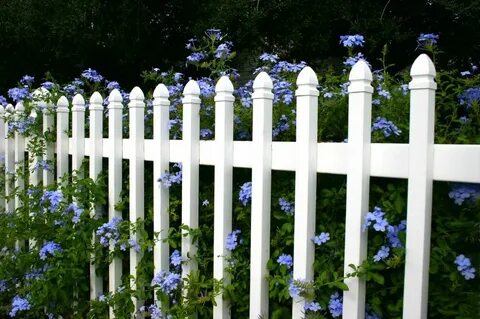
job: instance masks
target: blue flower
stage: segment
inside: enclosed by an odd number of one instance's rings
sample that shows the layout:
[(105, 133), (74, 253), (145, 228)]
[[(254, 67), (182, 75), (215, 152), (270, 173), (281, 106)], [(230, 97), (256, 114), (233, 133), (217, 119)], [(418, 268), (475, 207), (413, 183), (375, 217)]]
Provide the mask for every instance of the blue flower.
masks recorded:
[(207, 55), (203, 52), (193, 52), (191, 55), (187, 56), (187, 61), (190, 62), (194, 63), (199, 62), (205, 59)]
[(20, 81), (21, 84), (24, 85), (29, 85), (33, 83), (34, 81), (34, 77), (29, 75), (24, 75)]
[(277, 263), (281, 265), (285, 265), (289, 270), (293, 265), (293, 259), (291, 255), (285, 254), (283, 254), (279, 256), (277, 260)]
[(475, 199), (480, 197), (480, 185), (476, 184), (456, 184), (449, 193), (449, 198), (453, 199), (456, 205), (462, 205), (464, 201), (470, 201), (475, 200)]
[(42, 83), (41, 86), (42, 87), (46, 89), (46, 90), (50, 90), (54, 88), (55, 84), (53, 82), (49, 81), (46, 81)]
[(211, 29), (207, 29), (205, 33), (206, 33), (207, 36), (216, 40), (221, 40), (222, 38), (222, 34), (220, 29), (209, 28)]
[(391, 94), (390, 92), (385, 90), (380, 86), (379, 86), (377, 90), (378, 90), (378, 95), (379, 95), (387, 99), (391, 99)]
[[(82, 72), (81, 76), (90, 81), (97, 83), (102, 81), (103, 80), (103, 76), (99, 74), (96, 70), (89, 68)], [(74, 84), (78, 85), (77, 83)], [(82, 83), (81, 86), (83, 83), (82, 81)]]
[(47, 209), (51, 212), (54, 212), (58, 207), (60, 203), (63, 199), (63, 195), (61, 191), (57, 190), (58, 191), (45, 191), (41, 198), (41, 204), (43, 204), (47, 202), (48, 201), (50, 205)]
[(387, 226), (387, 239), (389, 243), (392, 248), (402, 247), (402, 244), (398, 234), (400, 231), (404, 231), (406, 228), (406, 220), (402, 220), (398, 226), (393, 226), (391, 225)]
[(369, 226), (373, 224), (374, 222), (373, 227), (376, 231), (385, 232), (386, 229), (389, 224), (388, 223), (387, 219), (384, 218), (385, 213), (378, 207), (374, 207), (374, 211), (373, 212), (369, 212), (365, 215), (364, 219), (364, 223), (362, 227), (363, 231), (367, 230)]
[(196, 38), (192, 38), (188, 40), (187, 41), (187, 42), (185, 46), (186, 49), (190, 50), (194, 48), (195, 46), (195, 42), (197, 41)]
[(231, 48), (233, 45), (233, 43), (229, 41), (224, 42), (226, 43), (221, 43), (217, 48), (214, 55), (216, 59), (225, 59), (231, 56)]
[(281, 197), (278, 201), (280, 206), (280, 209), (286, 213), (288, 215), (293, 215), (295, 210), (294, 203), (292, 202), (287, 201), (285, 198)]
[(170, 262), (173, 266), (177, 266), (181, 265), (182, 261), (182, 258), (179, 251), (178, 250), (174, 250), (171, 255), (170, 258)]
[(264, 53), (260, 55), (259, 59), (262, 61), (274, 63), (277, 63), (279, 56), (276, 54), (270, 53), (272, 54), (266, 53)]
[(182, 181), (182, 168), (181, 163), (177, 163), (173, 165), (181, 170), (174, 172), (170, 173), (166, 172), (162, 174), (158, 180), (163, 186), (168, 188), (172, 186), (174, 184), (180, 184)]
[(168, 271), (160, 271), (160, 272), (156, 274), (152, 280), (151, 285), (154, 286), (158, 287), (162, 292), (168, 295), (171, 295), (176, 289), (180, 287), (182, 280), (180, 275), (175, 273), (172, 273)]
[(72, 203), (66, 208), (66, 212), (73, 212), (74, 214), (72, 218), (72, 222), (73, 224), (77, 224), (80, 220), (80, 218), (83, 212), (83, 208), (82, 210), (76, 203)]
[(457, 270), (463, 275), (466, 280), (469, 280), (475, 278), (475, 269), (472, 265), (470, 259), (469, 259), (462, 254), (457, 256), (454, 262), (457, 266)]
[(376, 255), (374, 255), (373, 260), (376, 262), (386, 259), (389, 255), (390, 248), (386, 246), (382, 246), (379, 251), (378, 251)]
[(319, 246), (326, 242), (330, 240), (330, 234), (327, 232), (321, 232), (320, 235), (313, 237), (312, 240), (315, 244)]
[(246, 182), (241, 186), (239, 194), (239, 199), (243, 205), (244, 206), (246, 206), (251, 199), (252, 193), (252, 183), (250, 182)]
[(62, 251), (62, 247), (58, 244), (54, 243), (56, 242), (49, 241), (44, 244), (39, 253), (40, 258), (41, 260), (45, 260), (48, 257), (47, 254), (54, 256), (55, 252), (60, 252)]
[(402, 131), (398, 129), (398, 127), (391, 121), (390, 121), (383, 117), (377, 117), (374, 122), (372, 126), (372, 132), (377, 131), (382, 131), (384, 136), (387, 137), (391, 136), (393, 134), (398, 136), (400, 135)]
[(350, 67), (354, 65), (360, 60), (366, 61), (367, 65), (371, 66), (364, 56), (361, 52), (360, 52), (355, 55), (347, 58), (343, 63), (346, 66), (350, 66)]
[(200, 129), (200, 137), (206, 139), (210, 138), (211, 136), (212, 138), (213, 132), (212, 130), (207, 128), (208, 129)]
[(106, 87), (107, 87), (107, 88), (109, 92), (114, 90), (115, 89), (120, 90), (120, 86), (118, 82), (116, 81), (109, 81)]
[(466, 105), (467, 109), (471, 108), (474, 103), (480, 103), (480, 87), (473, 87), (467, 89), (461, 94), (459, 96), (459, 101), (461, 105)]
[(239, 87), (237, 91), (236, 92), (240, 98), (241, 103), (244, 107), (249, 108), (252, 106), (253, 102), (251, 95), (252, 93), (252, 86), (253, 82), (252, 81), (248, 81), (244, 86)]
[(133, 249), (135, 252), (139, 253), (141, 250), (141, 248), (137, 241), (134, 239), (129, 239), (128, 241), (129, 247)]
[(7, 289), (7, 281), (5, 280), (0, 280), (0, 292), (5, 292)]
[(421, 45), (429, 44), (433, 45), (437, 44), (439, 37), (439, 35), (431, 33), (426, 33), (428, 34), (421, 33), (417, 40)]
[(334, 318), (339, 317), (342, 315), (343, 309), (343, 298), (338, 294), (340, 293), (336, 292), (330, 296), (329, 304), (328, 306), (330, 313)]
[(279, 122), (273, 127), (272, 132), (273, 137), (276, 137), (283, 132), (287, 131), (288, 130), (290, 126), (289, 127), (288, 119), (285, 114), (282, 114), (280, 117)]
[(304, 310), (307, 311), (316, 312), (322, 309), (319, 303), (317, 302), (305, 302)]
[(8, 90), (8, 95), (15, 103), (25, 100), (23, 99), (31, 98), (31, 96), (28, 89), (26, 88), (19, 88), (15, 87)]
[(31, 309), (31, 306), (29, 301), (28, 298), (23, 298), (17, 295), (15, 295), (12, 301), (12, 306), (11, 310), (9, 314), (12, 318), (16, 316), (17, 312), (22, 311), (26, 311)]
[(47, 161), (43, 160), (40, 160), (36, 162), (33, 169), (36, 170), (43, 169), (41, 170), (51, 171), (51, 167), (49, 165)]
[(4, 96), (0, 95), (0, 105), (5, 106), (8, 104), (6, 98)]
[(358, 46), (363, 46), (364, 42), (365, 42), (364, 37), (364, 36), (357, 34), (353, 35), (344, 35), (340, 36), (340, 41), (339, 43), (343, 45), (345, 47), (352, 48)]
[(96, 235), (100, 236), (100, 240), (99, 241), (102, 246), (107, 247), (111, 244), (110, 243), (114, 246), (117, 244), (120, 237), (120, 234), (118, 228), (118, 224), (122, 221), (122, 217), (113, 217), (111, 221), (107, 223), (105, 223), (97, 229), (96, 234)]
[(299, 298), (302, 293), (304, 292), (304, 288), (302, 287), (297, 286), (296, 282), (299, 283), (306, 283), (306, 281), (301, 279), (295, 279), (297, 280), (290, 279), (288, 291), (291, 298)]
[(229, 234), (227, 235), (226, 242), (226, 249), (230, 251), (231, 251), (235, 250), (238, 245), (238, 244), (242, 242), (241, 240), (239, 241), (237, 236), (242, 232), (239, 230), (234, 230)]

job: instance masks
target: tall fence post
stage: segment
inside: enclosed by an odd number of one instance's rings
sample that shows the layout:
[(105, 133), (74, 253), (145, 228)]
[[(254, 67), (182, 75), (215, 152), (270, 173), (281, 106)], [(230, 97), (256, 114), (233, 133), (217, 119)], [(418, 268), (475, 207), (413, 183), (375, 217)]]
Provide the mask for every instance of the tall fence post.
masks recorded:
[[(144, 128), (145, 98), (143, 92), (139, 87), (135, 87), (129, 95), (130, 101), (128, 105), (129, 109), (129, 136), (133, 152), (129, 162), (129, 206), (130, 210), (129, 215), (131, 223), (143, 222), (144, 216)], [(131, 285), (132, 289), (137, 289), (135, 281), (138, 276), (137, 268), (143, 255), (139, 246), (141, 239), (142, 241), (140, 230), (141, 224), (135, 228), (137, 229), (130, 234), (130, 265), (130, 274), (132, 278)], [(134, 298), (135, 310), (138, 312), (143, 304), (142, 300)], [(140, 318), (142, 314), (138, 313), (136, 317)]]
[(434, 80), (436, 73), (433, 63), (426, 54), (422, 54), (415, 61), (411, 69), (412, 80), (409, 84), (410, 92), (410, 124), (409, 147), (409, 168), (407, 214), (405, 276), (403, 318), (422, 319), (427, 318), (428, 285), (429, 279), (430, 245), (433, 175), (434, 135), (435, 101), (435, 91), (437, 86)]
[[(345, 238), (345, 266), (344, 271), (345, 275), (353, 271), (348, 265), (352, 264), (359, 265), (363, 262), (367, 254), (367, 232), (362, 232), (362, 224), (365, 213), (368, 211), (369, 199), (370, 163), (371, 123), (372, 94), (373, 90), (371, 85), (372, 77), (371, 71), (365, 61), (360, 60), (353, 67), (349, 75), (350, 84), (348, 89), (349, 95), (348, 118), (348, 161), (346, 207)], [(365, 318), (365, 280), (355, 277), (344, 280), (350, 290), (343, 292), (343, 318)]]
[[(43, 110), (42, 111), (43, 117), (43, 132), (45, 133), (49, 132), (53, 133), (54, 127), (54, 105), (51, 102), (45, 103)], [(46, 147), (44, 155), (43, 160), (50, 165), (53, 165), (54, 155), (54, 143), (51, 141), (46, 141)], [(54, 173), (53, 169), (43, 169), (43, 182), (44, 186), (51, 185), (54, 180)], [(45, 89), (41, 87), (42, 97), (46, 98), (49, 96), (49, 92)]]
[[(89, 134), (92, 148), (89, 160), (89, 177), (94, 180), (96, 180), (102, 170), (103, 152), (103, 100), (99, 92), (94, 92), (90, 99), (90, 130)], [(95, 300), (99, 295), (103, 294), (103, 277), (96, 275), (96, 265), (93, 263), (90, 264), (90, 299)], [(100, 206), (94, 206), (91, 213), (91, 218), (97, 218), (101, 217)], [(95, 243), (96, 239), (96, 235), (93, 233), (92, 242)]]
[[(5, 111), (4, 107), (0, 103), (0, 164), (5, 164), (5, 141), (6, 143), (5, 134)], [(5, 202), (2, 200), (0, 200), (0, 210), (4, 212), (5, 206)], [(4, 171), (0, 169), (0, 177), (5, 177)], [(3, 192), (4, 185), (0, 186), (0, 190), (2, 190), (1, 196), (0, 197), (5, 195)]]
[(77, 173), (80, 178), (83, 177), (83, 172), (80, 172), (80, 168), (84, 159), (85, 153), (85, 101), (82, 95), (78, 94), (74, 96), (72, 103), (73, 104), (72, 111), (72, 142), (74, 146), (72, 152), (72, 171), (78, 171)]
[[(227, 263), (225, 258), (228, 254), (226, 247), (226, 237), (231, 232), (232, 226), (232, 198), (233, 166), (233, 104), (234, 100), (233, 91), (233, 85), (227, 76), (222, 76), (216, 85), (215, 108), (215, 150), (216, 158), (214, 178), (214, 266), (213, 271), (215, 280), (223, 280), (223, 284), (228, 284), (227, 272), (225, 270)], [(225, 319), (230, 318), (230, 311), (228, 302), (224, 300), (222, 295), (216, 296), (216, 303), (213, 314), (213, 319)]]
[[(298, 280), (313, 281), (314, 246), (312, 240), (315, 230), (316, 189), (317, 171), (317, 137), (318, 115), (318, 97), (319, 93), (317, 88), (318, 82), (315, 72), (309, 67), (305, 67), (300, 73), (297, 80), (298, 89), (296, 91), (297, 100), (296, 135), (296, 163), (295, 186), (294, 253), (293, 279)], [(305, 301), (296, 296), (293, 300), (293, 313), (292, 318), (303, 318)]]
[[(168, 236), (169, 224), (169, 189), (161, 184), (158, 179), (162, 174), (169, 171), (170, 148), (169, 139), (169, 130), (168, 126), (169, 118), (169, 93), (167, 88), (164, 84), (159, 84), (154, 91), (153, 110), (153, 144), (155, 157), (153, 163), (153, 187), (154, 211), (153, 224), (154, 232), (158, 234), (158, 240), (154, 247), (154, 273), (169, 270), (169, 247), (168, 242), (164, 241)], [(155, 300), (157, 299), (155, 294)]]
[[(198, 228), (199, 184), (199, 129), (200, 89), (196, 81), (190, 80), (185, 87), (183, 92), (184, 96), (182, 100), (183, 106), (183, 145), (185, 152), (185, 156), (182, 163), (182, 224), (193, 229)], [(193, 271), (197, 270), (196, 254), (197, 248), (192, 239), (192, 235), (182, 237), (182, 259), (184, 262), (182, 265), (182, 277), (185, 278)]]
[[(15, 203), (12, 196), (14, 190), (14, 186), (13, 181), (15, 174), (15, 144), (14, 146), (15, 141), (13, 137), (9, 135), (9, 126), (6, 122), (5, 129), (5, 139), (6, 137), (5, 146), (5, 192), (7, 197), (5, 201), (5, 205), (7, 213), (13, 213), (15, 209)], [(15, 110), (12, 104), (8, 104), (5, 109), (6, 113), (5, 116), (14, 114)]]
[(68, 110), (69, 103), (66, 97), (62, 95), (59, 99), (57, 103), (57, 135), (56, 139), (57, 147), (57, 181), (61, 182), (60, 181), (64, 174), (68, 173), (69, 161), (69, 135), (68, 131), (69, 127), (69, 108)]
[(252, 133), (253, 153), (256, 157), (252, 164), (252, 198), (251, 221), (251, 253), (250, 276), (250, 307), (249, 318), (256, 319), (260, 316), (265, 319), (269, 314), (269, 288), (267, 280), (268, 271), (267, 267), (267, 263), (270, 257), (270, 231), (271, 193), (272, 141), (272, 123), (273, 95), (272, 91), (273, 85), (272, 81), (266, 72), (261, 72), (256, 78), (253, 84), (254, 91), (252, 95), (253, 103), (253, 118)]
[[(116, 205), (119, 201), (122, 188), (122, 168), (123, 146), (122, 133), (123, 135), (122, 110), (123, 110), (122, 97), (118, 89), (113, 89), (109, 96), (108, 113), (108, 132), (109, 146), (108, 171), (108, 210), (109, 220), (122, 217), (122, 212), (116, 209)], [(121, 284), (122, 268), (122, 260), (116, 256), (109, 265), (109, 291), (114, 294), (116, 290)], [(114, 317), (110, 308), (110, 317)], [(114, 246), (109, 248), (113, 250)]]

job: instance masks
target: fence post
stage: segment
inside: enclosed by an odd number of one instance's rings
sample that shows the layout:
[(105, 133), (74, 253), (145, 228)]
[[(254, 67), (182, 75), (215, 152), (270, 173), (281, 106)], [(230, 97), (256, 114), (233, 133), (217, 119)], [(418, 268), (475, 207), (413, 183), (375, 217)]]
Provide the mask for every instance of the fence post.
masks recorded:
[[(4, 164), (5, 162), (5, 141), (6, 143), (5, 134), (5, 111), (4, 107), (0, 103), (0, 164)], [(0, 201), (0, 210), (4, 211), (5, 207), (5, 202), (1, 200)], [(4, 171), (2, 170), (0, 171), (1, 177), (5, 177)], [(5, 195), (3, 191), (4, 186), (1, 186), (0, 189), (3, 192), (0, 195), (4, 196)]]
[(76, 176), (82, 177), (84, 173), (79, 171), (81, 166), (84, 159), (85, 151), (85, 101), (82, 95), (78, 94), (74, 96), (72, 103), (73, 104), (72, 111), (72, 141), (74, 146), (72, 150), (72, 171), (78, 170), (78, 175)]
[[(132, 155), (129, 161), (129, 215), (131, 223), (143, 222), (144, 216), (144, 128), (145, 98), (143, 92), (139, 87), (134, 87), (129, 96), (130, 100), (128, 105), (129, 109), (129, 130), (130, 146), (133, 151)], [(131, 244), (130, 253), (130, 274), (132, 277), (131, 285), (132, 289), (136, 289), (135, 280), (138, 277), (137, 272), (137, 268), (141, 260), (143, 254), (138, 246), (142, 239), (139, 226), (130, 235)], [(133, 298), (137, 313), (143, 304), (143, 301)], [(138, 319), (143, 315), (137, 314)]]
[[(15, 175), (15, 144), (14, 146), (15, 141), (13, 137), (9, 136), (9, 130), (8, 123), (5, 127), (5, 139), (6, 137), (5, 146), (5, 190), (7, 198), (5, 202), (6, 212), (13, 213), (15, 209), (15, 203), (11, 196), (14, 190), (13, 179)], [(6, 113), (8, 112), (11, 116), (14, 114), (15, 110), (12, 104), (8, 104), (5, 109)]]
[[(367, 251), (367, 232), (362, 232), (362, 225), (364, 214), (368, 211), (369, 199), (370, 160), (371, 124), (372, 93), (373, 89), (371, 85), (372, 77), (371, 71), (365, 61), (360, 60), (353, 67), (349, 75), (350, 84), (348, 89), (349, 95), (348, 118), (348, 166), (347, 183), (346, 206), (344, 275), (353, 271), (348, 265), (360, 265), (366, 257)], [(365, 280), (355, 277), (344, 280), (350, 290), (343, 292), (343, 318), (365, 318)]]
[(253, 84), (254, 91), (252, 95), (253, 103), (253, 114), (252, 133), (253, 153), (256, 157), (252, 164), (252, 196), (251, 219), (251, 254), (250, 277), (250, 307), (249, 318), (256, 319), (260, 317), (267, 318), (269, 314), (269, 288), (267, 280), (268, 271), (267, 267), (267, 263), (270, 257), (270, 227), (271, 197), (272, 129), (272, 113), (273, 95), (272, 91), (273, 85), (272, 81), (266, 72), (261, 72), (256, 78)]
[[(89, 133), (92, 149), (89, 161), (89, 177), (96, 180), (102, 170), (103, 152), (103, 100), (101, 96), (98, 92), (94, 92), (90, 99), (90, 133)], [(103, 294), (103, 277), (96, 275), (96, 265), (93, 263), (90, 264), (90, 299), (95, 300), (99, 295)], [(100, 206), (94, 206), (92, 210), (90, 218), (97, 218), (101, 217)], [(96, 239), (95, 232), (92, 237), (92, 242), (95, 243)]]
[[(108, 131), (109, 147), (108, 170), (108, 208), (109, 220), (122, 217), (122, 212), (114, 208), (120, 199), (120, 195), (122, 188), (122, 174), (123, 142), (122, 138), (123, 134), (122, 111), (123, 107), (121, 94), (117, 89), (113, 89), (109, 96), (108, 113)], [(109, 265), (109, 291), (114, 294), (116, 290), (121, 284), (122, 268), (122, 260), (116, 256)], [(114, 317), (110, 308), (110, 317)], [(114, 246), (109, 248), (113, 250)]]
[[(223, 280), (224, 285), (229, 283), (225, 269), (227, 265), (225, 257), (229, 254), (226, 248), (226, 237), (231, 232), (232, 226), (232, 198), (233, 166), (233, 104), (234, 100), (233, 91), (233, 85), (227, 76), (222, 76), (216, 85), (215, 108), (215, 148), (216, 160), (214, 170), (214, 260), (213, 272), (215, 280)], [(230, 310), (228, 302), (224, 300), (222, 295), (216, 296), (216, 303), (213, 314), (213, 319), (225, 319), (230, 318)]]
[[(153, 221), (154, 233), (158, 233), (158, 240), (154, 246), (154, 273), (169, 270), (169, 247), (168, 242), (162, 241), (168, 237), (169, 223), (169, 189), (158, 182), (158, 178), (164, 173), (169, 171), (170, 148), (169, 139), (169, 130), (168, 126), (169, 118), (169, 93), (167, 87), (163, 84), (159, 84), (155, 89), (153, 94), (154, 98), (153, 103), (153, 133), (154, 153), (155, 155), (153, 163), (153, 182), (154, 214)], [(155, 294), (154, 298), (157, 299)]]
[[(54, 122), (53, 113), (54, 111), (52, 103), (45, 103), (43, 110), (42, 108), (43, 118), (43, 132), (45, 133), (54, 130)], [(43, 159), (46, 163), (53, 164), (54, 156), (54, 144), (51, 140), (50, 142), (46, 141), (46, 146), (45, 153)], [(52, 184), (54, 180), (53, 166), (52, 169), (43, 169), (43, 182), (44, 186)], [(49, 96), (49, 92), (46, 89), (42, 88), (40, 90), (42, 97), (46, 98)]]
[[(293, 280), (305, 280), (309, 282), (313, 280), (314, 245), (312, 241), (315, 230), (316, 188), (317, 171), (316, 167), (317, 163), (317, 137), (318, 115), (318, 97), (319, 93), (317, 88), (318, 82), (315, 72), (309, 67), (305, 67), (300, 73), (297, 80), (298, 89), (296, 91), (297, 100), (296, 123), (296, 163), (295, 186), (294, 255)], [(293, 313), (292, 318), (303, 318), (305, 301), (296, 296), (293, 300)]]
[(410, 124), (409, 147), (409, 169), (407, 215), (405, 277), (403, 309), (403, 318), (422, 319), (427, 317), (430, 247), (433, 174), (435, 93), (437, 86), (434, 80), (436, 73), (433, 63), (426, 54), (421, 54), (412, 65), (411, 72), (412, 80), (409, 84), (410, 91)]
[[(31, 159), (29, 158), (30, 168), (29, 166), (30, 174), (29, 179), (29, 183), (35, 186), (39, 185), (43, 181), (43, 176), (42, 169), (38, 165), (42, 159), (42, 155), (38, 155)], [(38, 89), (33, 92), (33, 96), (36, 100), (29, 116), (31, 118), (35, 119), (38, 117), (37, 110), (41, 111), (46, 107), (46, 103), (42, 98), (42, 93), (41, 89)], [(33, 240), (30, 246), (35, 247)], [(33, 155), (29, 153), (29, 157)]]
[(57, 181), (60, 182), (61, 178), (68, 172), (69, 162), (69, 135), (68, 131), (69, 127), (69, 108), (68, 110), (69, 103), (66, 97), (62, 95), (59, 99), (57, 103), (57, 136), (56, 140), (57, 146)]
[[(190, 228), (194, 229), (198, 228), (199, 182), (199, 113), (201, 100), (199, 99), (200, 89), (196, 81), (190, 80), (185, 87), (183, 92), (184, 96), (182, 100), (183, 106), (183, 145), (185, 152), (185, 156), (182, 163), (182, 224)], [(197, 271), (197, 266), (196, 257), (197, 247), (192, 241), (192, 235), (182, 237), (182, 259), (184, 262), (182, 265), (182, 277), (184, 278), (193, 271)]]

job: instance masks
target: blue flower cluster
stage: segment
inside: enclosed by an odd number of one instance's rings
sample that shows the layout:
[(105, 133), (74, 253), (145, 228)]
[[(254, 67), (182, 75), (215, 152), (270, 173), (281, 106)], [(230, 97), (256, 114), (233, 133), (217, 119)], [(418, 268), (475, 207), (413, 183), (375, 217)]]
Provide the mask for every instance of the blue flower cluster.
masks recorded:
[(283, 254), (279, 256), (277, 260), (277, 263), (281, 265), (285, 265), (289, 270), (293, 265), (293, 259), (291, 255), (287, 254)]
[(34, 81), (34, 77), (29, 75), (25, 75), (21, 78), (20, 83), (23, 85), (27, 85), (27, 86), (33, 83)]
[(166, 172), (162, 174), (158, 180), (163, 186), (169, 188), (174, 184), (181, 184), (182, 180), (182, 164), (180, 163), (176, 163), (172, 166), (179, 169), (179, 171), (174, 172), (170, 173)]
[(467, 89), (462, 93), (459, 96), (459, 103), (462, 105), (466, 105), (467, 109), (471, 108), (474, 103), (477, 103), (477, 106), (480, 102), (480, 87), (473, 87)]
[(56, 85), (52, 82), (50, 81), (46, 81), (42, 83), (41, 82), (41, 87), (47, 90), (50, 90), (54, 88), (55, 86)]
[(448, 194), (449, 198), (453, 199), (456, 205), (461, 205), (466, 201), (471, 201), (476, 199), (480, 197), (480, 185), (476, 184), (456, 184)]
[(421, 45), (429, 44), (433, 45), (437, 44), (439, 37), (439, 35), (431, 33), (421, 33), (417, 40)]
[(41, 260), (44, 260), (48, 258), (47, 254), (54, 256), (55, 252), (60, 252), (62, 251), (62, 247), (58, 244), (52, 241), (47, 241), (40, 250), (39, 255)]
[(176, 266), (180, 266), (182, 262), (182, 258), (180, 252), (178, 250), (174, 250), (171, 255), (170, 257), (170, 261), (171, 265)]
[(161, 310), (156, 304), (151, 304), (153, 305), (149, 305), (148, 308), (146, 306), (142, 306), (140, 309), (141, 312), (147, 312), (150, 314), (150, 318), (155, 319), (172, 319), (174, 318), (170, 315), (165, 315)]
[(252, 195), (252, 183), (250, 182), (246, 182), (241, 186), (239, 194), (239, 199), (244, 206), (245, 206), (250, 202)]
[(377, 253), (377, 254), (374, 255), (373, 259), (376, 263), (377, 262), (381, 260), (385, 260), (389, 256), (390, 248), (387, 246), (382, 246)]
[(63, 199), (63, 195), (60, 189), (55, 191), (45, 191), (41, 198), (41, 204), (43, 205), (48, 202), (50, 207), (46, 208), (51, 212), (53, 212), (57, 210), (60, 203)]
[(280, 197), (278, 203), (279, 201), (280, 209), (283, 211), (288, 215), (293, 215), (295, 210), (295, 206), (293, 202), (290, 202), (285, 199), (286, 198)]
[(99, 74), (96, 70), (89, 68), (82, 72), (81, 76), (90, 81), (96, 83), (100, 82), (104, 79), (102, 75)]
[(341, 316), (343, 312), (343, 297), (337, 292), (336, 292), (330, 296), (329, 304), (328, 306), (331, 316), (335, 318)]
[(5, 280), (0, 280), (0, 292), (5, 292), (7, 289), (7, 281)]
[(182, 280), (181, 276), (178, 274), (167, 271), (160, 271), (160, 272), (156, 274), (152, 280), (151, 285), (157, 287), (164, 293), (167, 295), (172, 295), (175, 291), (175, 290), (181, 286)]
[(475, 278), (475, 269), (472, 265), (470, 259), (461, 254), (461, 255), (457, 256), (455, 260), (455, 263), (457, 266), (458, 271), (463, 275), (466, 280), (469, 280)]
[(345, 61), (342, 63), (346, 66), (350, 66), (351, 67), (356, 64), (359, 60), (363, 60), (364, 61), (370, 66), (369, 62), (368, 62), (363, 54), (364, 53), (359, 52), (355, 55), (350, 57), (347, 57)]
[(382, 131), (384, 136), (387, 137), (391, 136), (393, 134), (398, 136), (401, 134), (401, 130), (399, 130), (397, 126), (391, 121), (388, 120), (384, 117), (377, 117), (374, 122), (372, 126), (372, 132), (377, 131)]
[(304, 309), (307, 313), (307, 311), (313, 312), (316, 312), (322, 310), (322, 308), (318, 302), (311, 301), (313, 302), (305, 302)]
[(96, 235), (101, 237), (99, 241), (102, 246), (107, 247), (111, 244), (110, 243), (114, 246), (117, 244), (120, 238), (120, 233), (118, 228), (118, 224), (122, 221), (122, 217), (113, 217), (111, 221), (107, 223), (105, 223), (97, 229), (96, 234)]
[(365, 44), (364, 36), (357, 34), (353, 35), (344, 35), (340, 36), (340, 42), (338, 42), (344, 46), (344, 47), (351, 48), (359, 46), (363, 46), (364, 42)]
[(373, 222), (373, 228), (377, 231), (385, 232), (387, 226), (389, 225), (387, 219), (384, 218), (385, 213), (382, 211), (380, 207), (374, 207), (374, 211), (373, 212), (369, 212), (365, 215), (364, 219), (364, 223), (362, 229), (363, 231), (367, 230), (369, 226), (371, 226)]
[(291, 298), (299, 298), (301, 294), (305, 292), (305, 290), (304, 288), (297, 285), (296, 282), (303, 283), (301, 284), (305, 284), (308, 282), (304, 281), (306, 280), (300, 279), (293, 280), (293, 278), (290, 278), (288, 291)]
[(79, 207), (76, 203), (71, 203), (66, 209), (66, 213), (71, 212), (73, 212), (72, 222), (73, 224), (77, 224), (80, 220), (80, 218), (83, 212), (83, 209)]
[(31, 305), (28, 299), (29, 298), (23, 298), (18, 295), (15, 295), (12, 301), (12, 307), (10, 312), (9, 313), (10, 317), (15, 317), (19, 311), (26, 311), (31, 309)]
[(226, 249), (230, 251), (231, 251), (235, 250), (238, 245), (242, 243), (242, 240), (239, 240), (238, 236), (241, 232), (241, 230), (234, 230), (229, 234), (227, 235), (226, 242)]
[(24, 87), (20, 88), (15, 87), (8, 90), (8, 96), (16, 103), (22, 101), (26, 99), (31, 99), (31, 96), (28, 88)]
[(8, 132), (15, 132), (15, 131), (21, 134), (25, 133), (31, 126), (34, 122), (36, 120), (32, 117), (28, 117), (23, 120), (14, 120), (9, 122), (8, 125)]
[(313, 237), (312, 240), (313, 241), (315, 245), (319, 246), (325, 243), (330, 240), (330, 234), (327, 232), (321, 232), (320, 235)]
[(36, 170), (40, 170), (40, 169), (48, 171), (51, 171), (51, 167), (49, 165), (47, 161), (43, 160), (40, 160), (36, 162), (33, 169)]
[(289, 124), (289, 120), (286, 115), (282, 114), (277, 124), (273, 127), (272, 132), (272, 136), (275, 137), (276, 137), (281, 134), (281, 133), (286, 131), (290, 128)]

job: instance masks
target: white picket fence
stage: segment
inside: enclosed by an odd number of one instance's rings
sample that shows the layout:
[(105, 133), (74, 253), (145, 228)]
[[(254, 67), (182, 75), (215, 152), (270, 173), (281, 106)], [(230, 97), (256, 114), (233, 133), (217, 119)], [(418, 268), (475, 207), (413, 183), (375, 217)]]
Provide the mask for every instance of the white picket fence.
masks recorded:
[[(432, 193), (432, 180), (480, 183), (480, 145), (434, 145), (435, 68), (428, 56), (421, 54), (412, 66), (410, 87), (410, 144), (371, 144), (372, 75), (366, 63), (360, 60), (350, 72), (349, 100), (348, 143), (317, 143), (318, 81), (313, 69), (307, 67), (299, 74), (297, 82), (296, 142), (272, 142), (272, 81), (266, 73), (259, 73), (253, 85), (253, 141), (233, 141), (233, 85), (227, 77), (222, 77), (216, 85), (215, 110), (215, 141), (199, 141), (200, 88), (193, 79), (185, 86), (183, 102), (183, 140), (169, 140), (169, 96), (167, 88), (161, 83), (155, 90), (153, 103), (154, 139), (144, 139), (144, 96), (140, 88), (134, 88), (130, 94), (129, 113), (129, 139), (122, 139), (122, 97), (117, 89), (110, 92), (108, 108), (108, 138), (103, 138), (103, 100), (98, 92), (90, 97), (90, 138), (84, 138), (85, 118), (85, 102), (81, 95), (74, 96), (72, 111), (72, 138), (67, 133), (69, 120), (68, 101), (64, 96), (57, 103), (57, 143), (48, 147), (45, 159), (52, 160), (57, 153), (57, 177), (68, 171), (68, 156), (72, 154), (72, 169), (78, 169), (86, 155), (90, 158), (90, 176), (94, 178), (102, 171), (102, 158), (108, 158), (108, 218), (122, 215), (114, 206), (119, 201), (122, 187), (122, 159), (129, 160), (130, 221), (144, 218), (144, 161), (153, 161), (154, 173), (154, 229), (164, 240), (169, 226), (169, 190), (159, 186), (158, 177), (169, 169), (169, 162), (183, 162), (182, 201), (182, 223), (193, 228), (198, 227), (199, 193), (199, 165), (215, 166), (214, 205), (214, 278), (225, 278), (226, 237), (232, 230), (232, 167), (252, 168), (250, 300), (250, 319), (268, 318), (268, 303), (267, 262), (270, 257), (271, 170), (295, 171), (294, 279), (313, 280), (314, 243), (316, 188), (317, 173), (343, 174), (347, 176), (345, 251), (345, 274), (350, 272), (349, 264), (359, 265), (367, 256), (367, 233), (360, 229), (368, 208), (370, 176), (408, 179), (407, 234), (403, 318), (418, 319), (427, 317)], [(343, 319), (365, 318), (365, 281), (358, 278), (350, 278), (345, 281), (349, 288), (343, 295)], [(0, 154), (5, 154), (6, 168), (10, 172), (24, 159), (25, 139), (17, 133), (14, 138), (0, 139)], [(159, 241), (154, 249), (154, 272), (169, 269), (169, 246)], [(114, 260), (109, 269), (108, 290), (113, 292), (121, 283), (122, 268), (121, 260)], [(230, 319), (228, 303), (219, 296), (214, 311), (214, 319)], [(91, 297), (95, 298), (104, 292), (101, 278), (97, 278), (93, 266), (91, 272)], [(182, 257), (186, 260), (197, 251), (189, 236), (182, 239)], [(295, 298), (291, 318), (303, 317), (304, 301)], [(53, 182), (53, 173), (33, 174), (31, 182)], [(132, 276), (141, 256), (132, 249), (130, 253), (130, 267)], [(197, 267), (191, 259), (181, 267), (184, 276)], [(43, 113), (45, 131), (54, 124), (53, 117)], [(12, 210), (21, 202), (6, 202), (7, 209)], [(0, 131), (5, 132), (5, 123), (0, 119)], [(16, 106), (17, 112), (22, 110), (21, 103)]]

